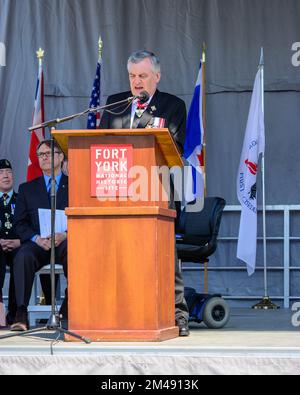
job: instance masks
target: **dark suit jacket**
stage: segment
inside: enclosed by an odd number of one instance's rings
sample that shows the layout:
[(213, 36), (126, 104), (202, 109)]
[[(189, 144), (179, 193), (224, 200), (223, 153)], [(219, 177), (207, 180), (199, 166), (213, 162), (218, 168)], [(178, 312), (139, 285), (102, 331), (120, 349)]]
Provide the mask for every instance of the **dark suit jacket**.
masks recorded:
[[(18, 238), (13, 227), (10, 229), (6, 229), (5, 225), (8, 221), (12, 226), (14, 222), (14, 214), (17, 197), (17, 195), (14, 191), (12, 197), (10, 200), (7, 206), (5, 206), (1, 201), (0, 204), (0, 238), (5, 239), (16, 239)], [(6, 215), (8, 215), (8, 219), (7, 217)]]
[[(157, 90), (152, 99), (147, 109), (134, 127), (139, 128), (144, 128), (149, 124), (153, 117), (165, 118), (166, 123), (165, 127), (169, 128), (170, 131), (181, 152), (183, 151), (186, 129), (186, 107), (184, 101), (173, 95), (167, 93), (163, 93)], [(122, 115), (113, 115), (108, 112), (103, 113), (100, 126), (103, 129), (122, 129), (130, 128), (131, 116), (131, 105)], [(133, 95), (131, 92), (125, 92), (108, 97), (107, 104), (111, 104), (125, 99)], [(111, 110), (115, 112), (122, 112), (129, 104), (125, 104), (120, 107)]]
[[(15, 231), (20, 238), (22, 243), (31, 240), (32, 237), (40, 234), (39, 218), (38, 213), (38, 208), (47, 209), (51, 209), (44, 177), (41, 177), (30, 182), (25, 183), (20, 186), (16, 204), (15, 217)], [(57, 193), (57, 197), (56, 208), (59, 210), (64, 210), (68, 205), (68, 177), (62, 174), (62, 176)]]

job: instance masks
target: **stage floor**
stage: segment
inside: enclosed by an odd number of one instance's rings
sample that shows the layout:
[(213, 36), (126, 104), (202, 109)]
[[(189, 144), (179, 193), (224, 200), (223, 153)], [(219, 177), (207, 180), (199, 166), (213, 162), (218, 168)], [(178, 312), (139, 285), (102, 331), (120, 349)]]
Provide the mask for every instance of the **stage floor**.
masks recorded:
[[(230, 322), (227, 327), (221, 330), (209, 330), (203, 325), (191, 324), (191, 335), (187, 338), (179, 338), (159, 343), (93, 343), (89, 345), (78, 343), (67, 343), (61, 340), (56, 340), (57, 336), (53, 333), (41, 333), (29, 336), (0, 340), (0, 374), (12, 374), (16, 373), (33, 374), (181, 374), (300, 374), (300, 327), (292, 326), (292, 314), (291, 310), (265, 311), (256, 311), (249, 309), (233, 309)], [(7, 332), (1, 331), (1, 335)]]

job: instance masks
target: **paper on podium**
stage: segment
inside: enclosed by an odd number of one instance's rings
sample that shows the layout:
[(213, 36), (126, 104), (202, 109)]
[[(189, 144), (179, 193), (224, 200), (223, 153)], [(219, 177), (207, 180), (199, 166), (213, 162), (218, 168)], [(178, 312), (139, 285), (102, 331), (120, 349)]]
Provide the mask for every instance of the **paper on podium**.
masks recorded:
[[(38, 209), (39, 216), (40, 234), (41, 238), (47, 238), (52, 235), (51, 234), (51, 210), (47, 209)], [(56, 210), (55, 227), (55, 233), (62, 233), (67, 231), (67, 216), (65, 215), (65, 211), (61, 210)]]

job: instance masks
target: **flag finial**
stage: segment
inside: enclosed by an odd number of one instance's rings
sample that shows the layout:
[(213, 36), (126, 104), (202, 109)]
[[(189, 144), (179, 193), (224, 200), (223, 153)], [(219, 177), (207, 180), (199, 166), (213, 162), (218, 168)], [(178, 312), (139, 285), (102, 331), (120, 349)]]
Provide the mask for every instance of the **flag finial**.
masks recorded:
[(42, 62), (44, 55), (45, 51), (41, 48), (39, 48), (37, 52), (36, 50), (37, 59), (38, 57), (39, 63), (41, 66)]
[(207, 43), (203, 42), (202, 49), (202, 63), (205, 63), (206, 61), (206, 48), (207, 50), (206, 44)]
[(99, 58), (99, 60), (102, 60), (103, 48), (103, 42), (101, 37), (100, 35), (98, 42)]

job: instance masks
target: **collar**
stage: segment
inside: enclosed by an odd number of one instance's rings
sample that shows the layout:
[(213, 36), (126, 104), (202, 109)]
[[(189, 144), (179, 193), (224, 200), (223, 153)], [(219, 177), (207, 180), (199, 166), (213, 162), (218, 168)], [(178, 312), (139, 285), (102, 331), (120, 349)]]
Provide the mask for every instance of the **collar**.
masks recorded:
[[(47, 188), (49, 184), (49, 182), (51, 179), (51, 177), (45, 174), (44, 173), (44, 178), (46, 186)], [(58, 186), (59, 186), (62, 176), (62, 171), (60, 174), (55, 177), (57, 187)]]
[[(7, 191), (8, 199), (6, 200), (7, 204), (8, 204), (12, 198), (14, 191), (12, 190), (8, 192)], [(0, 199), (1, 199), (4, 193), (2, 192), (0, 192)]]
[[(11, 191), (7, 192), (8, 198), (9, 196), (8, 202), (12, 197), (14, 192), (13, 189)], [(0, 192), (0, 199), (1, 199), (4, 193), (2, 192)]]

